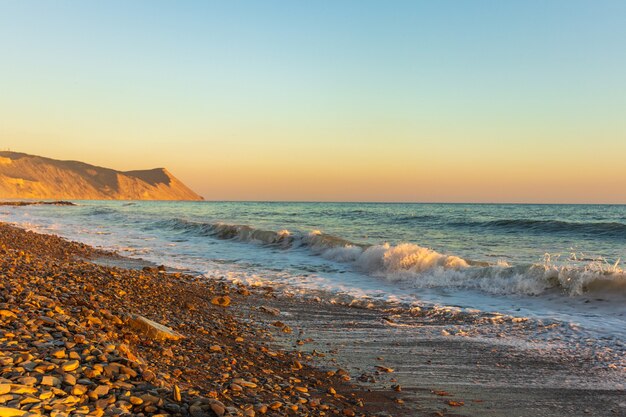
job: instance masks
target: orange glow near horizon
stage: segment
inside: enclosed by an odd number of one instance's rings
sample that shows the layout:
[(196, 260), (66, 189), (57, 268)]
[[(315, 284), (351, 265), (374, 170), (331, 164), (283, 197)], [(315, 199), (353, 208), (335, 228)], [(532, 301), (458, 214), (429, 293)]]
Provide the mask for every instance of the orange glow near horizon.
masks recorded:
[(545, 148), (537, 155), (532, 148), (504, 150), (505, 145), (492, 147), (490, 152), (471, 146), (449, 149), (445, 145), (414, 143), (366, 145), (356, 148), (347, 145), (327, 146), (290, 146), (279, 143), (254, 144), (226, 143), (215, 146), (211, 142), (173, 146), (162, 143), (142, 150), (121, 144), (103, 147), (94, 144), (87, 148), (73, 147), (65, 141), (64, 146), (44, 141), (37, 144), (14, 150), (60, 159), (72, 159), (121, 170), (143, 169), (164, 166), (185, 183), (208, 200), (297, 201), (482, 202), (541, 203), (601, 203), (626, 204), (626, 196), (619, 192), (625, 181), (625, 169), (620, 160), (626, 149), (609, 154), (598, 155), (602, 162), (592, 159), (597, 145), (580, 145), (563, 159), (558, 150), (549, 151)]
[(499, 2), (495, 3), (401, 2), (393, 6), (380, 2), (327, 2), (323, 6), (298, 2), (243, 2), (190, 2), (184, 5), (165, 1), (34, 3), (26, 1), (0, 3), (0, 47), (5, 65), (0, 65), (0, 147), (57, 159), (72, 159), (120, 170), (164, 167), (208, 200), (601, 203), (626, 204), (626, 54), (615, 53), (626, 45), (625, 2)]

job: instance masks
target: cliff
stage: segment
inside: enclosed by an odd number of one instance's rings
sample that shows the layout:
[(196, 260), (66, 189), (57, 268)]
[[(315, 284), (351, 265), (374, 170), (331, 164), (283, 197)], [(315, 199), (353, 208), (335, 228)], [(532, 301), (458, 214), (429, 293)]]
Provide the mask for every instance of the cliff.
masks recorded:
[(75, 161), (63, 161), (21, 153), (0, 151), (0, 198), (39, 199), (91, 199), (114, 200), (203, 200), (200, 196), (187, 187), (164, 168), (123, 172)]

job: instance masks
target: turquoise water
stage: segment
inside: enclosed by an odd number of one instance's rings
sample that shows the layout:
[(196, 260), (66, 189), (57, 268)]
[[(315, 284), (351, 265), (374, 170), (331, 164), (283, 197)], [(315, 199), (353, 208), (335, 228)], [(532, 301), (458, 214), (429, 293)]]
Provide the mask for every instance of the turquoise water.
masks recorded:
[(215, 202), (104, 202), (82, 201), (75, 207), (38, 206), (3, 207), (1, 219), (40, 231), (54, 233), (91, 244), (117, 250), (124, 254), (195, 271), (213, 279), (227, 279), (251, 284), (270, 283), (300, 294), (312, 293), (411, 305), (430, 303), (484, 311), (495, 311), (574, 323), (606, 337), (623, 339), (626, 332), (626, 276), (620, 266), (626, 254), (626, 206), (595, 205), (408, 204)]

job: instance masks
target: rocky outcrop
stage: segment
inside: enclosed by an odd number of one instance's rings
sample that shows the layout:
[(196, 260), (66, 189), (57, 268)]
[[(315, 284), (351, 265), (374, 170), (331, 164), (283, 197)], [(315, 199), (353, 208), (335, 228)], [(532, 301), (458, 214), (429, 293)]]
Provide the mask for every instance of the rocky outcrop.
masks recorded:
[(164, 168), (123, 172), (75, 161), (63, 161), (14, 152), (0, 152), (0, 198), (41, 199), (91, 199), (114, 200), (203, 200), (200, 196), (187, 187)]

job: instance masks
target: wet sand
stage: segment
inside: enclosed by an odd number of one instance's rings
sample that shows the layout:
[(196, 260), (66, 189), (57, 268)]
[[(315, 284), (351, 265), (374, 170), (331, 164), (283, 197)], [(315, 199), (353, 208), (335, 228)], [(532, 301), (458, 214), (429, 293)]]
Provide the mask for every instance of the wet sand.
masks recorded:
[(303, 308), (300, 302), (277, 298), (273, 305), (281, 310), (280, 320), (295, 330), (289, 344), (311, 356), (320, 367), (342, 366), (357, 380), (373, 389), (399, 389), (395, 397), (404, 401), (404, 415), (443, 415), (527, 417), (536, 416), (626, 416), (626, 390), (622, 387), (614, 389), (599, 387), (607, 374), (607, 370), (595, 369), (591, 362), (577, 362), (565, 357), (524, 349), (461, 337), (441, 336), (441, 327), (451, 324), (449, 320), (438, 322), (413, 319), (411, 328), (390, 324), (389, 312), (373, 309), (349, 308), (339, 305), (312, 303), (309, 308)]
[[(137, 370), (138, 376), (130, 378), (133, 396), (158, 396), (161, 400), (131, 406), (113, 378), (92, 381), (94, 386), (109, 385), (108, 404), (86, 395), (79, 404), (93, 413), (111, 414), (120, 409), (135, 415), (217, 415), (216, 410), (224, 415), (270, 415), (451, 416), (626, 416), (626, 392), (622, 385), (611, 390), (601, 381), (621, 370), (598, 369), (580, 355), (579, 360), (479, 339), (446, 335), (442, 330), (453, 323), (478, 327), (461, 315), (418, 314), (400, 319), (387, 309), (366, 309), (288, 297), (269, 287), (246, 287), (199, 278), (176, 271), (166, 272), (148, 264), (47, 235), (42, 235), (0, 224), (0, 243), (3, 247), (2, 269), (6, 309), (36, 317), (50, 313), (33, 307), (26, 313), (21, 303), (27, 294), (43, 295), (61, 306), (76, 323), (63, 338), (83, 334), (90, 349), (103, 350), (103, 340), (116, 347), (107, 362), (121, 356)], [(156, 341), (128, 325), (132, 314), (139, 314), (164, 325), (185, 336), (181, 341)], [(50, 352), (23, 340), (33, 356), (48, 362)], [(25, 405), (29, 412), (46, 411), (46, 400)], [(6, 403), (19, 409), (23, 395), (10, 393)], [(4, 377), (25, 378), (21, 371), (12, 368)], [(91, 355), (81, 355), (86, 370), (98, 364), (86, 361)], [(521, 323), (507, 323), (503, 331), (514, 331)], [(34, 385), (41, 392), (41, 375), (36, 375)], [(72, 387), (60, 382), (58, 389), (72, 392)], [(129, 354), (119, 353), (121, 345), (128, 347)], [(60, 343), (53, 331), (48, 336)], [(176, 400), (175, 390), (182, 391)]]

